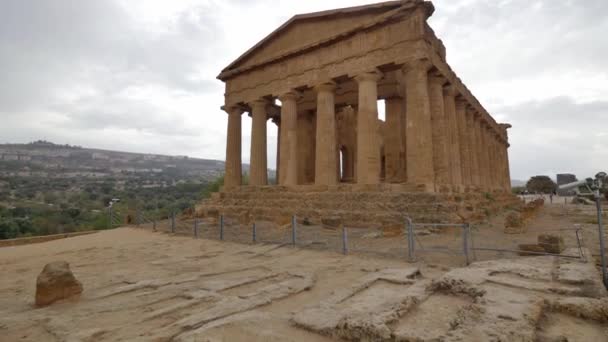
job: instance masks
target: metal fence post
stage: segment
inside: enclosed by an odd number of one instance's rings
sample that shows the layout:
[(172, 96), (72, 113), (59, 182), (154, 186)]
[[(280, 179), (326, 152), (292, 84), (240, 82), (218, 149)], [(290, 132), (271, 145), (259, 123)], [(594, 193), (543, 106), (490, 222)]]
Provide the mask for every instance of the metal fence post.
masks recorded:
[(154, 218), (153, 221), (153, 231), (157, 231), (156, 224), (156, 218)]
[(175, 233), (175, 212), (172, 211), (171, 216), (171, 232), (174, 233)]
[(220, 232), (220, 240), (223, 241), (224, 239), (224, 215), (220, 215)]
[(347, 235), (347, 231), (346, 227), (342, 225), (342, 236), (343, 250), (343, 254), (346, 255), (348, 254), (348, 244)]
[(109, 220), (108, 225), (108, 229), (112, 229), (113, 227), (113, 219), (112, 208), (110, 205), (108, 208), (108, 218)]
[(253, 222), (252, 227), (252, 242), (255, 243), (257, 242), (257, 233), (256, 235), (257, 231), (256, 233), (257, 227), (256, 229), (256, 224), (257, 223)]
[(296, 233), (296, 228), (297, 230), (296, 223), (296, 216), (294, 215), (292, 215), (292, 245), (295, 246), (296, 246), (296, 240), (297, 242)]
[(406, 217), (406, 221), (408, 240), (408, 261), (410, 262), (414, 262), (415, 257), (414, 250), (415, 246), (414, 245), (414, 232), (412, 220), (408, 217)]
[(467, 267), (470, 263), (469, 257), (468, 240), (468, 224), (464, 224), (463, 226), (462, 224), (463, 234), (463, 251), (465, 258), (465, 260)]
[(194, 220), (194, 236), (197, 240), (199, 237), (198, 224), (198, 220), (196, 217)]
[(604, 285), (608, 290), (608, 276), (606, 266), (607, 268), (606, 262), (605, 255), (604, 232), (602, 218), (602, 214), (601, 199), (600, 195), (599, 190), (596, 190), (596, 202), (597, 214), (598, 228), (600, 248), (600, 258), (602, 270), (602, 277)]

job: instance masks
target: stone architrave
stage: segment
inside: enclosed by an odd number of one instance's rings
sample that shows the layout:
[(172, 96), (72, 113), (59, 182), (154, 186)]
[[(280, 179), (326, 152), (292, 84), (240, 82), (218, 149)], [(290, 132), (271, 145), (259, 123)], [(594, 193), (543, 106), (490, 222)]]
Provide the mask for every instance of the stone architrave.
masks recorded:
[(406, 65), (403, 71), (406, 90), (406, 149), (407, 179), (409, 183), (426, 185), (427, 191), (434, 191), (434, 181), (435, 177), (433, 164), (432, 125), (429, 96), (428, 91), (428, 72), (431, 66), (429, 62), (425, 60), (416, 60)]
[(460, 164), (461, 176), (462, 184), (466, 186), (471, 184), (471, 174), (470, 151), (469, 140), (467, 136), (467, 125), (466, 120), (465, 107), (461, 105), (455, 107), (456, 120), (458, 128), (458, 133)]
[(225, 177), (224, 182), (224, 187), (228, 189), (240, 186), (242, 183), (242, 171), (241, 148), (241, 135), (242, 137), (241, 126), (243, 109), (239, 107), (231, 107), (226, 109), (228, 116), (228, 120), (226, 152)]
[(448, 130), (446, 116), (447, 109), (444, 107), (449, 106), (448, 102), (448, 98), (444, 96), (443, 86), (446, 82), (445, 78), (437, 74), (433, 74), (429, 76), (429, 90), (430, 106), (432, 126), (433, 161), (436, 184), (440, 185), (451, 184), (449, 169), (449, 162), (448, 141), (447, 136)]
[(335, 96), (334, 92), (337, 85), (333, 82), (326, 82), (315, 87), (317, 94), (316, 136), (315, 171), (315, 185), (333, 185), (337, 184), (337, 169), (336, 128), (335, 105)]
[(460, 144), (458, 132), (458, 121), (456, 117), (456, 91), (453, 86), (446, 86), (443, 96), (445, 105), (445, 114), (448, 128), (449, 154), (450, 175), (451, 183), (458, 186), (463, 184), (462, 179), (462, 170), (461, 163), (462, 159), (460, 155)]
[(380, 161), (380, 148), (378, 134), (377, 83), (383, 75), (379, 72), (375, 71), (360, 73), (355, 78), (358, 84), (358, 102), (357, 125), (357, 168), (356, 176), (358, 184), (378, 184), (380, 181), (381, 166)]
[(282, 104), (281, 111), (281, 131), (280, 148), (281, 152), (280, 175), (280, 184), (290, 186), (297, 185), (298, 181), (298, 171), (297, 120), (297, 104), (298, 94), (295, 92), (289, 92), (279, 97)]
[(265, 100), (258, 100), (251, 103), (252, 111), (252, 131), (251, 138), (250, 185), (254, 185), (259, 186), (268, 184), (267, 167), (267, 112), (268, 102)]

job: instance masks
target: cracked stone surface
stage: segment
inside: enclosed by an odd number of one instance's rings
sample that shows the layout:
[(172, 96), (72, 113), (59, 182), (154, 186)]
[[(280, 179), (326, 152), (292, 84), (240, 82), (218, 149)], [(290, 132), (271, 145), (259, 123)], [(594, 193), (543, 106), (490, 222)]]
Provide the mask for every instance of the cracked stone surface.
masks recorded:
[[(467, 267), (453, 269), (420, 263), (411, 264), (401, 260), (369, 258), (274, 245), (245, 245), (178, 237), (132, 229), (120, 229), (41, 244), (0, 249), (0, 265), (11, 277), (0, 277), (0, 339), (28, 341), (255, 341), (329, 341), (333, 340), (404, 341), (597, 341), (607, 340), (608, 304), (597, 270), (592, 263), (549, 257), (530, 257), (476, 262)], [(55, 259), (67, 260), (86, 289), (79, 301), (59, 301), (50, 307), (36, 308), (32, 301), (36, 276), (41, 266)]]

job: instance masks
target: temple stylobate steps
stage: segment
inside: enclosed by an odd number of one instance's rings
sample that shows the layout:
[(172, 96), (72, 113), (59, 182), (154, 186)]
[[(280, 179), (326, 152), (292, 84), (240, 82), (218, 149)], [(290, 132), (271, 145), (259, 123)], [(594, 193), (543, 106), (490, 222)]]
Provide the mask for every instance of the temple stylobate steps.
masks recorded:
[(477, 192), (463, 193), (440, 193), (391, 191), (390, 186), (381, 186), (361, 190), (356, 186), (341, 186), (329, 190), (299, 189), (289, 189), (285, 187), (270, 186), (266, 187), (243, 187), (215, 194), (212, 198), (201, 203), (197, 211), (200, 216), (212, 216), (221, 214), (238, 218), (244, 223), (249, 223), (253, 220), (273, 221), (282, 224), (289, 222), (290, 216), (295, 215), (302, 219), (315, 223), (327, 218), (339, 218), (348, 227), (385, 227), (403, 223), (406, 216), (417, 222), (438, 223), (456, 223), (479, 220), (490, 213), (501, 209), (513, 201), (512, 196), (502, 193), (496, 193), (489, 195)]

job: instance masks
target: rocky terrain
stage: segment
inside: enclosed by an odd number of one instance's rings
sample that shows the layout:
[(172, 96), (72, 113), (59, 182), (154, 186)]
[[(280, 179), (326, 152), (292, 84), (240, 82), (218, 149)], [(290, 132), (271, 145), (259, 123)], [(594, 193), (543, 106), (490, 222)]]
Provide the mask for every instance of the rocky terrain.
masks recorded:
[[(415, 264), (396, 258), (373, 258), (366, 255), (343, 255), (328, 251), (318, 251), (273, 244), (242, 244), (198, 239), (133, 228), (123, 228), (89, 235), (25, 246), (0, 248), (0, 264), (5, 275), (0, 282), (0, 340), (13, 341), (236, 341), (319, 341), (340, 340), (409, 341), (608, 341), (608, 301), (591, 251), (585, 250), (590, 262), (550, 256), (501, 258), (474, 262), (468, 267), (450, 265), (451, 256), (432, 260), (421, 256)], [(34, 308), (36, 277), (45, 264), (53, 261), (68, 261), (76, 278), (83, 284), (84, 291), (79, 298), (64, 300), (43, 308)], [(533, 235), (552, 222), (569, 221), (568, 217), (554, 217), (560, 208), (547, 207), (549, 213), (528, 224)], [(564, 255), (578, 256), (579, 249), (565, 249)], [(482, 239), (500, 239), (498, 235), (484, 235)], [(479, 229), (493, 230), (489, 225)]]

